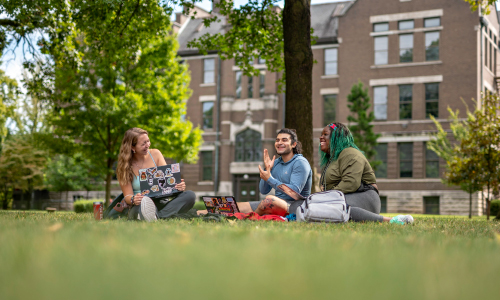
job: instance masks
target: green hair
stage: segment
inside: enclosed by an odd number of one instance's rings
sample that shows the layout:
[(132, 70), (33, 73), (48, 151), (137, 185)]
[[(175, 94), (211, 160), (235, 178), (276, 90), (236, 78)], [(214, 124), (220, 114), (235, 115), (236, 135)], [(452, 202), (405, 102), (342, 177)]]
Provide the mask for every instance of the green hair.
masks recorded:
[(332, 123), (328, 125), (330, 132), (330, 149), (329, 153), (325, 153), (319, 149), (320, 165), (322, 168), (327, 165), (330, 160), (337, 160), (341, 152), (345, 149), (351, 147), (360, 150), (356, 145), (353, 137), (348, 127), (339, 122), (336, 123)]

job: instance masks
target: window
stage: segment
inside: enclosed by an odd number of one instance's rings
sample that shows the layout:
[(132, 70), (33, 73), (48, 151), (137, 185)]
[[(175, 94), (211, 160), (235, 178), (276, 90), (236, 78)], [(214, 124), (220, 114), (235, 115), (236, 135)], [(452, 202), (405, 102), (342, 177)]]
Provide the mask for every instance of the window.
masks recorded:
[(382, 86), (378, 87), (374, 87), (373, 89), (374, 97), (374, 109), (375, 119), (378, 120), (386, 120), (387, 118), (387, 86)]
[(400, 62), (412, 62), (413, 60), (413, 34), (402, 34), (404, 35), (399, 35), (399, 39), (400, 57)]
[(484, 65), (487, 66), (488, 58), (488, 46), (487, 48), (488, 40), (486, 36), (484, 39)]
[(330, 49), (325, 49), (324, 53), (325, 57), (325, 75), (336, 75), (337, 73), (337, 57), (338, 51), (337, 53), (338, 48), (332, 48)]
[(382, 143), (377, 145), (375, 151), (376, 149), (377, 153), (375, 157), (375, 160), (381, 161), (381, 164), (376, 167), (375, 174), (377, 178), (387, 178), (387, 154), (388, 144), (386, 143)]
[(413, 167), (413, 143), (398, 143), (399, 156), (400, 176), (401, 178), (406, 177), (412, 177), (413, 175), (412, 171)]
[(259, 78), (259, 97), (263, 98), (265, 91), (265, 73), (263, 72), (261, 72)]
[(375, 37), (374, 39), (375, 65), (381, 65), (388, 64), (388, 38), (387, 36), (384, 36), (380, 37)]
[(324, 104), (323, 111), (324, 115), (323, 116), (323, 120), (324, 126), (326, 126), (336, 120), (336, 105), (337, 95), (323, 95)]
[(492, 45), (493, 44), (489, 43), (489, 54), (490, 52), (489, 61), (489, 69), (492, 70), (493, 70), (493, 64)]
[(250, 98), (253, 98), (253, 77), (248, 77), (248, 87), (247, 85), (248, 91), (248, 96), (246, 97)]
[(399, 88), (399, 119), (403, 120), (406, 119), (411, 119), (412, 117), (412, 85), (400, 85)]
[(426, 177), (429, 178), (438, 178), (439, 176), (439, 159), (438, 155), (434, 151), (427, 148), (427, 144), (424, 144), (426, 150), (425, 151), (425, 167)]
[(236, 149), (235, 157), (237, 162), (258, 161), (262, 161), (262, 153), (261, 134), (255, 130), (247, 129), (242, 132), (236, 135), (236, 144), (235, 151)]
[(260, 57), (258, 59), (258, 64), (265, 64), (266, 62), (266, 60)]
[(426, 118), (430, 118), (430, 116), (438, 117), (439, 107), (439, 83), (428, 83), (430, 84), (425, 84), (425, 90), (426, 112)]
[(423, 197), (424, 203), (424, 214), (433, 214), (437, 215), (440, 213), (439, 210), (439, 204), (440, 200), (439, 196), (425, 196)]
[(387, 196), (380, 196), (381, 205), (380, 212), (381, 213), (387, 213)]
[(412, 20), (406, 20), (404, 21), (399, 21), (398, 24), (398, 29), (401, 30), (413, 29), (414, 27), (414, 21)]
[(212, 101), (206, 101), (208, 102), (203, 102), (203, 129), (212, 129), (213, 127), (213, 110), (214, 102)]
[(213, 169), (212, 162), (213, 152), (211, 151), (203, 151), (201, 152), (202, 166), (202, 181), (211, 181), (212, 179), (212, 167)]
[(211, 58), (209, 59), (204, 59), (204, 72), (203, 83), (214, 83), (215, 73), (215, 59)]
[(388, 31), (389, 29), (389, 25), (386, 21), (385, 23), (377, 23), (373, 25), (373, 32), (381, 32)]
[(241, 84), (242, 78), (242, 73), (241, 71), (237, 71), (236, 74), (236, 98), (241, 98), (241, 92), (242, 88)]
[(424, 27), (428, 28), (429, 27), (436, 27), (441, 25), (440, 22), (440, 18), (438, 17), (436, 18), (432, 18), (424, 19)]
[(440, 33), (438, 32), (427, 32), (426, 34), (425, 32), (426, 61), (432, 61), (439, 60), (439, 45)]

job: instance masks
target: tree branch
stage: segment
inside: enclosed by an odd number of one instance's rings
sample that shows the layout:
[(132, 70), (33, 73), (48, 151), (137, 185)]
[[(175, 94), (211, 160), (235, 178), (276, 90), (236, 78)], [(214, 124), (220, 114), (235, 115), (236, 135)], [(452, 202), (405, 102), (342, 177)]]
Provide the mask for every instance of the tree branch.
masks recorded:
[(0, 19), (0, 26), (6, 26), (17, 27), (21, 27), (22, 25), (22, 24), (16, 21), (9, 19)]
[(129, 20), (127, 21), (125, 25), (120, 32), (119, 35), (122, 36), (123, 32), (128, 26), (133, 17), (137, 11), (137, 8), (138, 10), (140, 4), (140, 0), (138, 0), (136, 6), (134, 10), (130, 16)]

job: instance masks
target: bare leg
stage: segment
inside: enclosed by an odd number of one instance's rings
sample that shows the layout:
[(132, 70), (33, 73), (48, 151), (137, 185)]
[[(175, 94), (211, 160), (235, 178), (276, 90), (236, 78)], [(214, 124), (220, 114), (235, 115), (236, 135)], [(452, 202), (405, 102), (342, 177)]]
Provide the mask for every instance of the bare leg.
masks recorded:
[(277, 197), (270, 195), (268, 195), (259, 205), (255, 212), (260, 215), (272, 214), (274, 215), (285, 216), (287, 213), (288, 203), (285, 201)]
[(240, 213), (248, 213), (253, 212), (253, 211), (249, 203), (250, 202), (239, 202), (237, 203)]

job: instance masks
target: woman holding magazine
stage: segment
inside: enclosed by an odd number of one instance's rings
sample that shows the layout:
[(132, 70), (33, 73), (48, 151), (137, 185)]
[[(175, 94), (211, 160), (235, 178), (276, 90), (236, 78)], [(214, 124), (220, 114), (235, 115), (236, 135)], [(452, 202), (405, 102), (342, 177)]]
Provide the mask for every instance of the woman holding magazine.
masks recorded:
[(350, 206), (351, 221), (364, 221), (387, 222), (402, 224), (413, 223), (413, 219), (411, 215), (399, 215), (393, 218), (385, 217), (379, 215), (381, 206), (375, 174), (365, 156), (358, 148), (355, 144), (352, 134), (344, 124), (338, 122), (327, 125), (323, 130), (320, 137), (320, 165), (322, 169), (322, 173), (320, 183), (321, 190), (339, 190), (345, 194), (346, 203)]
[(128, 219), (139, 220), (153, 221), (159, 218), (167, 218), (177, 213), (184, 213), (188, 211), (193, 207), (196, 198), (194, 192), (190, 191), (186, 191), (186, 185), (183, 178), (180, 183), (175, 185), (175, 189), (182, 191), (180, 194), (162, 199), (154, 200), (146, 196), (141, 195), (139, 175), (139, 170), (166, 165), (165, 160), (160, 151), (156, 149), (150, 149), (151, 144), (148, 136), (148, 132), (139, 128), (133, 128), (126, 131), (120, 149), (116, 174), (126, 202), (131, 208), (128, 215)]

